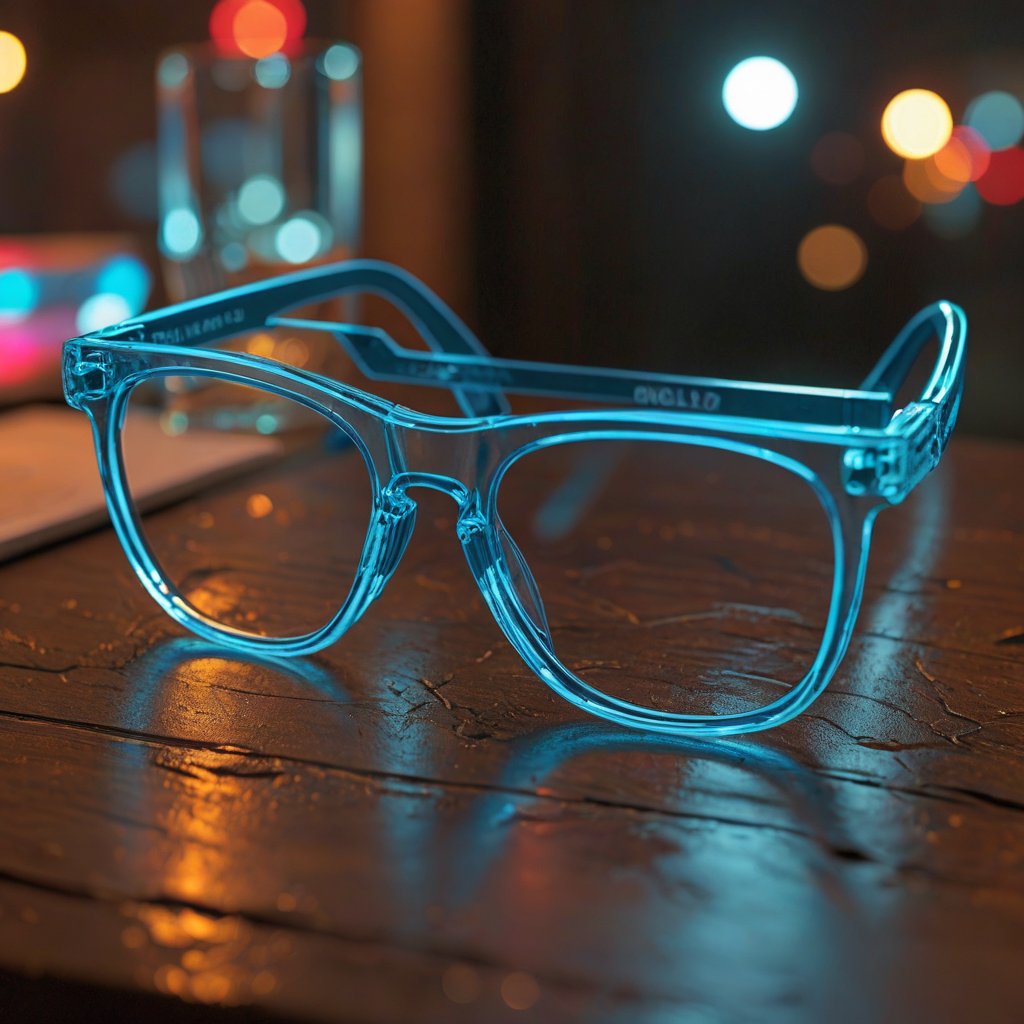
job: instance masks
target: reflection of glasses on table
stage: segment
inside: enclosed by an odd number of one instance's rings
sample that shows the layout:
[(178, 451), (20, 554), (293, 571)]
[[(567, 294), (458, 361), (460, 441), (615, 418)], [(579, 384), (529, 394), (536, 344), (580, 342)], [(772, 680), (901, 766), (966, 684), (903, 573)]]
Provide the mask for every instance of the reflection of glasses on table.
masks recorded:
[[(859, 605), (873, 518), (883, 506), (900, 502), (938, 462), (953, 425), (962, 392), (966, 318), (957, 306), (940, 301), (914, 316), (858, 390), (769, 385), (490, 358), (458, 318), (420, 282), (387, 264), (355, 260), (229, 291), (143, 316), (65, 344), (64, 379), (68, 403), (90, 414), (112, 522), (144, 586), (170, 615), (199, 635), (252, 654), (306, 654), (332, 643), (357, 621), (394, 572), (413, 530), (418, 486), (442, 491), (458, 504), (457, 535), (484, 598), (512, 646), (535, 673), (566, 699), (613, 722), (669, 733), (719, 735), (764, 729), (796, 716), (823, 690), (845, 652)], [(148, 514), (132, 501), (132, 477), (148, 453), (120, 424), (154, 377), (202, 378), (274, 402), (293, 402), (335, 442), (307, 464), (301, 487), (284, 472), (263, 474), (246, 496), (236, 488), (206, 494), (170, 517)], [(448, 387), (466, 418), (421, 414), (344, 384), (252, 355), (204, 348), (226, 337), (268, 330), (318, 329), (334, 335), (368, 378)], [(431, 351), (403, 349), (380, 330), (282, 317), (286, 310), (352, 290), (382, 294), (409, 316)], [(509, 414), (505, 391), (591, 400), (625, 408)], [(933, 338), (939, 356), (919, 397), (896, 409), (895, 396)]]

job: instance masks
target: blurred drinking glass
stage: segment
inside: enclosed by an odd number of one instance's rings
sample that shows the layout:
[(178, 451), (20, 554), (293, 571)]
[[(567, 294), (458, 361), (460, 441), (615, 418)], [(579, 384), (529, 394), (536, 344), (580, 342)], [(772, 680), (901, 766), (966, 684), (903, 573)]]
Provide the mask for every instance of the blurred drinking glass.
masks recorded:
[[(346, 43), (307, 43), (259, 59), (220, 55), (213, 46), (180, 47), (162, 54), (157, 65), (159, 152), (160, 247), (167, 290), (172, 300), (179, 301), (285, 272), (352, 257), (358, 251), (361, 204), (361, 58), (358, 50)], [(337, 345), (321, 332), (270, 331), (239, 337), (230, 345), (322, 373), (336, 373), (341, 356)], [(348, 302), (334, 301), (307, 312), (318, 319), (351, 319)], [(175, 397), (170, 380), (171, 402), (188, 414), (188, 396)], [(203, 395), (202, 409), (216, 405), (215, 396)]]

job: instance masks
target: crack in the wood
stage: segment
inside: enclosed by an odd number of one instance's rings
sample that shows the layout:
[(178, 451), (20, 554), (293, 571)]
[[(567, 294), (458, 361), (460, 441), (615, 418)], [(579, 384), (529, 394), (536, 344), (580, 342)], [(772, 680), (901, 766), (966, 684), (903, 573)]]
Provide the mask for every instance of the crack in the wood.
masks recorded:
[(64, 675), (73, 672), (78, 669), (85, 668), (91, 666), (84, 666), (79, 663), (73, 663), (65, 667), (51, 668), (39, 665), (8, 662), (0, 662), (0, 669), (9, 669), (33, 672), (49, 675)]
[(452, 702), (443, 694), (439, 692), (443, 687), (452, 681), (453, 676), (448, 674), (441, 682), (436, 684), (424, 677), (420, 677), (418, 681), (427, 691), (449, 711), (453, 710)]
[(1000, 645), (1009, 644), (1024, 644), (1024, 627), (1016, 627), (1005, 631), (995, 639), (995, 643)]
[[(709, 815), (588, 796), (553, 796), (514, 786), (428, 778), (403, 773), (351, 768), (332, 763), (290, 754), (272, 754), (239, 747), (97, 725), (93, 723), (70, 721), (0, 709), (0, 716), (16, 721), (80, 730), (141, 746), (161, 746), (185, 750), (197, 750), (303, 765), (358, 782), (394, 783), (422, 788), (443, 788), (471, 793), (516, 795), (539, 800), (550, 800), (570, 806), (587, 805), (675, 820), (723, 821), (728, 824), (782, 831), (820, 842), (823, 837), (765, 822), (732, 821)], [(963, 806), (974, 802), (1014, 811), (1024, 811), (1024, 805), (980, 790), (944, 785), (923, 788), (900, 785), (862, 775), (819, 767), (804, 766), (821, 778), (876, 789), (893, 794)]]
[(349, 706), (350, 702), (331, 698), (321, 698), (254, 690), (213, 682), (203, 684), (208, 688), (246, 695), (251, 695), (264, 698), (327, 704), (332, 704), (338, 706)]
[(1007, 663), (1020, 666), (1020, 659), (1009, 655), (998, 655), (989, 650), (973, 650), (957, 647), (947, 646), (919, 638), (898, 637), (861, 628), (855, 635), (855, 639), (867, 638), (884, 641), (901, 646), (909, 645), (937, 651), (948, 654), (958, 654), (973, 658), (990, 660), (1001, 664)]

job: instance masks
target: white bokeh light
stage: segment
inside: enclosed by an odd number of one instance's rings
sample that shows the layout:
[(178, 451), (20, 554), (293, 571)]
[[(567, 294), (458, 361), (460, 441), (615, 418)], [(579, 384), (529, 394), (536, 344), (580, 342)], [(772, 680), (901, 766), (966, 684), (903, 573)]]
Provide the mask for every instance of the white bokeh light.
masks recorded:
[(325, 225), (319, 224), (315, 214), (305, 213), (291, 218), (276, 229), (275, 244), (278, 253), (287, 263), (300, 264), (313, 259), (329, 244), (329, 239), (325, 238)]
[(798, 100), (798, 86), (792, 72), (777, 59), (765, 56), (756, 56), (742, 61), (734, 67), (725, 80), (722, 91), (723, 104), (730, 117), (739, 125), (752, 130), (763, 131), (778, 127), (791, 116)]
[(118, 323), (133, 315), (131, 307), (123, 295), (112, 293), (98, 293), (85, 300), (78, 309), (76, 320), (77, 329), (84, 334), (97, 331), (112, 324)]

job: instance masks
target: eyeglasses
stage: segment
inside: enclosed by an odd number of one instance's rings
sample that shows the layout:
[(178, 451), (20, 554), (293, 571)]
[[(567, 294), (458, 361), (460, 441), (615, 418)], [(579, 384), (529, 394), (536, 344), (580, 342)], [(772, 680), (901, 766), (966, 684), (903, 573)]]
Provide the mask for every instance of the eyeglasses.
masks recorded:
[[(913, 317), (857, 390), (794, 387), (491, 358), (465, 325), (425, 286), (396, 267), (355, 260), (255, 284), (158, 311), (65, 343), (63, 370), (67, 402), (90, 415), (110, 515), (129, 559), (146, 589), (170, 616), (201, 637), (253, 655), (302, 655), (332, 644), (359, 619), (393, 574), (414, 528), (417, 487), (450, 495), (458, 507), (456, 531), (479, 590), (512, 647), (545, 683), (575, 705), (619, 724), (671, 734), (712, 736), (750, 732), (783, 723), (807, 708), (825, 687), (845, 653), (861, 598), (872, 524), (882, 506), (899, 503), (937, 465), (954, 423), (962, 391), (966, 322), (958, 306), (940, 301)], [(152, 384), (170, 378), (290, 404), (330, 442), (302, 465), (302, 486), (281, 465), (264, 470), (247, 496), (236, 486), (211, 489), (172, 514), (150, 514), (133, 496), (133, 481), (152, 452), (132, 434)], [(271, 329), (330, 331), (368, 378), (451, 389), (465, 416), (445, 417), (416, 412), (342, 383), (248, 353), (206, 348), (222, 339)], [(379, 329), (282, 316), (288, 310), (357, 290), (382, 295), (409, 317), (429, 350), (403, 348)], [(622, 408), (510, 414), (506, 392), (614, 403)], [(919, 396), (896, 409), (895, 397), (933, 339), (939, 354)]]

